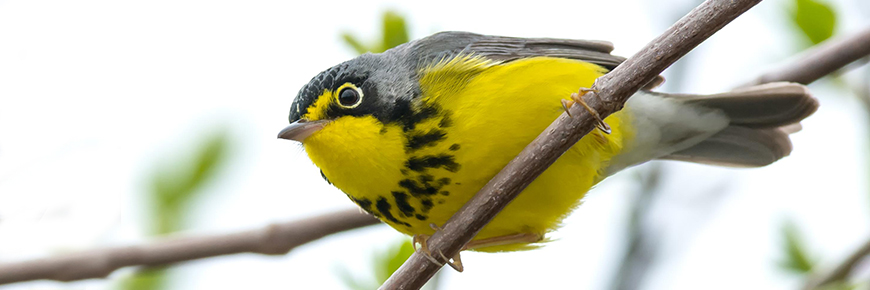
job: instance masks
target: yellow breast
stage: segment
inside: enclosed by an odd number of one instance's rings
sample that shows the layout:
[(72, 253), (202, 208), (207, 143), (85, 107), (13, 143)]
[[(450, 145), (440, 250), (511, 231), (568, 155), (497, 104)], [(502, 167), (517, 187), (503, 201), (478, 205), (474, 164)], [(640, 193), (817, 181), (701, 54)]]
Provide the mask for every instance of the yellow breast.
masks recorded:
[[(364, 209), (374, 214), (399, 231), (408, 234), (431, 234), (430, 222), (440, 226), (505, 165), (562, 113), (560, 100), (568, 98), (581, 87), (592, 87), (593, 80), (604, 73), (604, 69), (593, 64), (565, 59), (541, 57), (498, 63), (475, 57), (463, 56), (433, 64), (421, 72), (420, 86), (423, 96), (413, 104), (408, 123), (383, 124), (373, 117), (341, 117), (307, 139), (304, 145), (310, 157), (330, 181)], [(596, 130), (582, 139), (536, 180), (478, 234), (477, 239), (521, 233), (544, 234), (558, 227), (559, 222), (579, 204), (583, 196), (600, 178), (600, 170), (621, 150), (624, 139), (632, 135), (625, 112), (619, 112), (605, 119), (613, 131), (608, 136)], [(524, 249), (524, 245), (483, 248), (487, 251)]]

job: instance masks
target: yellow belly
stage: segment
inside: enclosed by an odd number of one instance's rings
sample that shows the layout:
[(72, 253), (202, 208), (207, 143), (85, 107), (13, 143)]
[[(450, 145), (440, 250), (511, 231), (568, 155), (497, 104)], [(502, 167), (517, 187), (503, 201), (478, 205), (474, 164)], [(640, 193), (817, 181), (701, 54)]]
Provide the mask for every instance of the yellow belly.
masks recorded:
[[(433, 234), (430, 223), (441, 225), (505, 165), (562, 113), (560, 100), (568, 98), (581, 87), (591, 87), (594, 79), (604, 73), (603, 69), (592, 64), (564, 59), (540, 57), (514, 61), (504, 64), (483, 64), (458, 68), (456, 64), (447, 64), (422, 72), (421, 87), (423, 94), (420, 105), (435, 109), (437, 113), (409, 128), (398, 124), (382, 124), (373, 117), (341, 117), (307, 139), (304, 144), (309, 156), (331, 182), (364, 208), (401, 232), (408, 234)], [(623, 139), (632, 135), (625, 112), (619, 112), (605, 119), (612, 129), (612, 134), (606, 135), (597, 130), (584, 137), (536, 180), (478, 234), (477, 239), (523, 233), (545, 234), (558, 227), (560, 221), (578, 205), (585, 194), (600, 178), (600, 172), (610, 159), (622, 149)], [(510, 245), (478, 249), (485, 251), (515, 250), (524, 249), (528, 245)], [(477, 69), (473, 74), (460, 75), (469, 68)]]

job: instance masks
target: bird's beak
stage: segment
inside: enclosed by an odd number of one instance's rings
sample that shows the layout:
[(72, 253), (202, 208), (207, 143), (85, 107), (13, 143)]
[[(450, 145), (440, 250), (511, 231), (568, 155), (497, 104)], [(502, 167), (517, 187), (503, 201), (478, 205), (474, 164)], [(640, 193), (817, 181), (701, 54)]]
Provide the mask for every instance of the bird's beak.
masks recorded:
[(322, 129), (328, 120), (309, 121), (302, 119), (292, 123), (278, 133), (278, 138), (297, 141), (302, 142), (308, 137), (314, 133)]

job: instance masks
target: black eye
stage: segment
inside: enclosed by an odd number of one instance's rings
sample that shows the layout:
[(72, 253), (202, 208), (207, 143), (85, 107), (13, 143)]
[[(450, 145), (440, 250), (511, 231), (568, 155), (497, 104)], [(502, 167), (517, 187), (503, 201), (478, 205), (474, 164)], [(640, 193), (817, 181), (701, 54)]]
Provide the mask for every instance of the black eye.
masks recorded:
[(362, 97), (360, 92), (357, 88), (353, 87), (345, 87), (339, 92), (338, 99), (339, 104), (344, 107), (351, 108), (356, 107), (361, 101), (361, 97)]

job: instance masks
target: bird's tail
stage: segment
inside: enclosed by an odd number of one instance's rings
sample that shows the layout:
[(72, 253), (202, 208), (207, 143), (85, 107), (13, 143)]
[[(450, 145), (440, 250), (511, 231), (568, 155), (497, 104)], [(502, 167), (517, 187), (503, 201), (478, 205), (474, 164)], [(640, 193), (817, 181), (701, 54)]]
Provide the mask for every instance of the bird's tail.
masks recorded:
[(806, 87), (800, 84), (779, 82), (749, 87), (722, 94), (710, 95), (668, 95), (671, 97), (680, 99), (683, 103), (718, 109), (728, 117), (729, 123), (727, 127), (708, 138), (688, 148), (671, 153), (660, 158), (726, 166), (749, 167), (758, 167), (770, 164), (788, 155), (793, 150), (788, 135), (800, 130), (800, 121), (814, 113), (820, 105)]
[(635, 129), (634, 137), (626, 143), (623, 152), (613, 158), (610, 165), (605, 169), (605, 176), (627, 167), (654, 159), (668, 159), (726, 166), (747, 167), (765, 166), (789, 154), (792, 148), (788, 135), (800, 129), (800, 121), (815, 112), (819, 104), (804, 85), (780, 82), (749, 87), (721, 94), (702, 95), (667, 94), (642, 91), (630, 98), (626, 107)]

